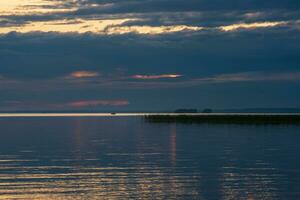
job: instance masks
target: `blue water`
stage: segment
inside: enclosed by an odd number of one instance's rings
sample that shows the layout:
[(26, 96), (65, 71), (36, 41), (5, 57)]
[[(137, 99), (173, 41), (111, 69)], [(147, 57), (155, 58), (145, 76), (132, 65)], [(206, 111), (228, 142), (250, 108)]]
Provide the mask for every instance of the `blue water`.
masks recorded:
[(217, 199), (243, 199), (247, 200), (300, 199), (300, 126), (285, 126), (279, 125), (271, 126), (235, 125), (214, 125), (147, 123), (140, 116), (122, 117), (86, 117), (0, 118), (0, 199), (188, 199), (212, 200)]

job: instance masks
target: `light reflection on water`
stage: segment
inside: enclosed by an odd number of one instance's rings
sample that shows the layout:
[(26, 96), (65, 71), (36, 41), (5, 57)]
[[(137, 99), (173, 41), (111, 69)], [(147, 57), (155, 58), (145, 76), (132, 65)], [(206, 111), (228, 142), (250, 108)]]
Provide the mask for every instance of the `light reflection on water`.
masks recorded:
[(222, 199), (226, 200), (235, 199), (300, 199), (300, 163), (297, 159), (300, 153), (299, 140), (300, 142), (299, 126), (246, 126), (228, 125), (164, 124), (146, 123), (139, 117), (65, 118), (0, 118), (0, 199), (204, 199)]

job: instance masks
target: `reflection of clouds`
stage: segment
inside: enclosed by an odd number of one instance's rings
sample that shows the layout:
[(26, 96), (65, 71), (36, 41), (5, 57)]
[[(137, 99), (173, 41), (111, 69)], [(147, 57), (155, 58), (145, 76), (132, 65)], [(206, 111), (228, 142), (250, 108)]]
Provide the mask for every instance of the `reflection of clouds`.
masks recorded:
[(171, 163), (174, 168), (176, 165), (176, 160), (177, 148), (176, 143), (177, 143), (176, 139), (177, 135), (177, 129), (176, 124), (171, 124), (170, 141), (170, 149)]
[(87, 141), (85, 136), (84, 135), (84, 128), (82, 124), (82, 120), (81, 118), (78, 118), (74, 119), (74, 124), (73, 129), (74, 127), (72, 138), (72, 146), (73, 150), (72, 151), (76, 159), (80, 159), (83, 157), (82, 152), (83, 154), (82, 149), (84, 149), (87, 147), (86, 144)]

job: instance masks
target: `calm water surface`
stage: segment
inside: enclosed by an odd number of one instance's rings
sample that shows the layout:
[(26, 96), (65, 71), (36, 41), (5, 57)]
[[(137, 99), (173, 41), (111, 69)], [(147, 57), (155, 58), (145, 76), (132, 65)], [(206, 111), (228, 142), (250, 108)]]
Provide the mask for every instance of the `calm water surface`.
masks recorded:
[(300, 126), (261, 126), (174, 124), (157, 124), (144, 122), (141, 117), (83, 117), (71, 118), (65, 117), (47, 118), (0, 118), (0, 199), (188, 199), (201, 199), (205, 200), (224, 199), (270, 200), (277, 199), (300, 199)]

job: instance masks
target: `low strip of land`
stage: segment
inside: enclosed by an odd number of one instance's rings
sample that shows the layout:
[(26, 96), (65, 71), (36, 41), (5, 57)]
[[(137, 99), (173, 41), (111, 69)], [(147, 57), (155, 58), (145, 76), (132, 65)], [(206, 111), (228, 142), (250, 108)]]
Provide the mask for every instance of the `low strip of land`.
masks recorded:
[(144, 120), (148, 122), (159, 123), (199, 123), (222, 124), (300, 124), (300, 114), (227, 114), (229, 115), (224, 114), (220, 115), (221, 114), (198, 115), (191, 115), (183, 114), (181, 115), (146, 115)]

